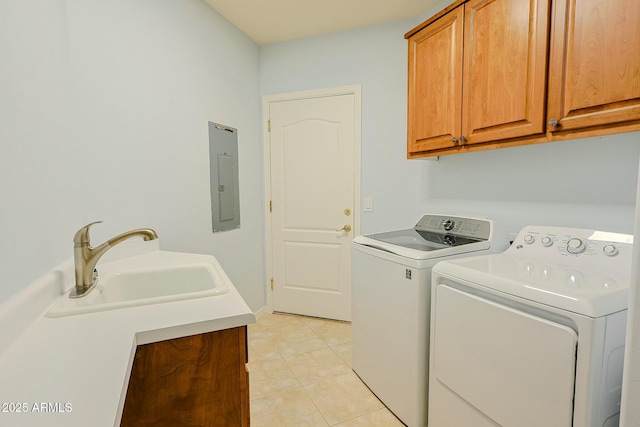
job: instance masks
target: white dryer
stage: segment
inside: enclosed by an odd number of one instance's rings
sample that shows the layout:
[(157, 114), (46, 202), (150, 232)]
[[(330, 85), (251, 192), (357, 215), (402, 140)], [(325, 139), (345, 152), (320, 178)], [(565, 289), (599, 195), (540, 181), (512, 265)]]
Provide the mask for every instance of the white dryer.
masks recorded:
[(410, 427), (426, 426), (427, 419), (428, 361), (431, 269), (438, 261), (485, 253), (494, 253), (505, 250), (509, 245), (506, 229), (491, 220), (447, 215), (424, 215), (413, 228), (355, 237), (352, 244), (352, 369), (394, 414)]
[(562, 427), (610, 427), (618, 425), (632, 247), (632, 236), (588, 230), (531, 226), (522, 230), (505, 253), (441, 262), (434, 267), (432, 281), (431, 341), (429, 397), (429, 427), (459, 426)]

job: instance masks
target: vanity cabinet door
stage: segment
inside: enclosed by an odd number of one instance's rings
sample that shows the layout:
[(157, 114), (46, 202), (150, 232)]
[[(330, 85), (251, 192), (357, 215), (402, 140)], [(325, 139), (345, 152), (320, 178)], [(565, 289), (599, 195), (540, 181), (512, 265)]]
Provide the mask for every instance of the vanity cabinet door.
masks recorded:
[(462, 51), (463, 35), (464, 7), (460, 6), (409, 38), (408, 107), (408, 148), (409, 158), (413, 154), (457, 146), (460, 134), (462, 103), (462, 67), (463, 55)]
[(553, 136), (592, 129), (602, 134), (615, 132), (618, 127), (630, 124), (640, 124), (640, 0), (556, 0), (553, 7), (549, 82), (548, 133)]
[(192, 425), (212, 427), (228, 427), (249, 426), (249, 379), (246, 367), (247, 357), (246, 327), (235, 328), (138, 346), (136, 352), (128, 387), (120, 426), (165, 426)]

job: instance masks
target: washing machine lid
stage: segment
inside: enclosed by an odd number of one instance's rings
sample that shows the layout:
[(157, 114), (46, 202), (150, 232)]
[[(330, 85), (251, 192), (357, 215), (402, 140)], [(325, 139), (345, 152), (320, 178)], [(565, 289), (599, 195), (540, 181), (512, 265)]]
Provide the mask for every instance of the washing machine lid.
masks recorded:
[(444, 248), (453, 247), (479, 242), (487, 240), (469, 238), (448, 233), (435, 233), (413, 228), (409, 229), (373, 234), (365, 237), (392, 245), (404, 247), (427, 252)]
[(455, 281), (469, 284), (474, 287), (491, 289), (510, 295), (593, 318), (599, 317), (628, 309), (629, 279), (624, 270), (616, 272), (612, 271), (606, 272), (573, 268), (564, 264), (537, 261), (533, 259), (524, 259), (503, 253), (441, 262), (434, 266), (434, 274), (447, 276)]
[[(356, 244), (367, 246), (416, 260), (429, 259), (488, 249), (491, 245), (492, 231), (492, 221), (484, 219), (457, 216), (435, 215), (427, 214), (422, 217), (413, 228), (386, 232), (356, 237), (353, 241)], [(507, 244), (505, 236), (505, 245)]]
[[(488, 241), (469, 242), (456, 245), (439, 244), (435, 242), (421, 242), (418, 237), (413, 241), (411, 236), (407, 234), (406, 236), (398, 238), (392, 242), (378, 239), (374, 237), (379, 235), (359, 236), (353, 239), (353, 244), (356, 245), (364, 246), (414, 260), (424, 260), (433, 259), (489, 249), (490, 245)], [(413, 231), (411, 230), (401, 230), (404, 231)]]

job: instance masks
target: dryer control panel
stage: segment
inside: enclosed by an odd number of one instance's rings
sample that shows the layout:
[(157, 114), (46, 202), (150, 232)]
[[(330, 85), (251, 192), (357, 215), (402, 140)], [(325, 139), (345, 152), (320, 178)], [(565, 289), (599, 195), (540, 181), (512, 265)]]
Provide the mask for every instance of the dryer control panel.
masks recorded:
[(470, 282), (481, 283), (497, 291), (590, 317), (595, 318), (627, 309), (633, 249), (633, 236), (592, 230), (544, 226), (528, 226), (522, 229), (510, 247), (503, 253), (442, 262), (433, 267), (434, 274), (446, 274), (452, 277), (460, 277)]
[(558, 263), (584, 271), (619, 272), (628, 270), (631, 263), (634, 236), (630, 235), (593, 230), (540, 226), (529, 226), (522, 229), (507, 252), (512, 256), (539, 262)]

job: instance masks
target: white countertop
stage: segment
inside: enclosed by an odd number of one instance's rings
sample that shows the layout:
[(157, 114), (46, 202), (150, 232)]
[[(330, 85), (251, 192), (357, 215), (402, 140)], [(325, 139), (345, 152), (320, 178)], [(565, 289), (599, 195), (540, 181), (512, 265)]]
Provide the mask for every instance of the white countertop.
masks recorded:
[[(46, 308), (27, 321), (22, 313), (9, 317), (6, 312), (19, 313), (35, 309), (18, 307), (21, 301), (29, 298), (17, 298), (0, 307), (0, 320), (3, 330), (0, 339), (0, 426), (93, 427), (119, 425), (136, 346), (143, 344), (246, 325), (255, 322), (255, 316), (229, 280), (228, 292), (222, 295), (56, 318), (45, 318)], [(217, 261), (211, 256), (190, 254), (201, 260)], [(52, 278), (68, 280), (69, 272), (63, 274), (52, 274)], [(11, 337), (10, 328), (23, 328), (17, 337)], [(35, 288), (46, 286), (49, 292), (51, 277), (47, 283), (36, 283)]]

